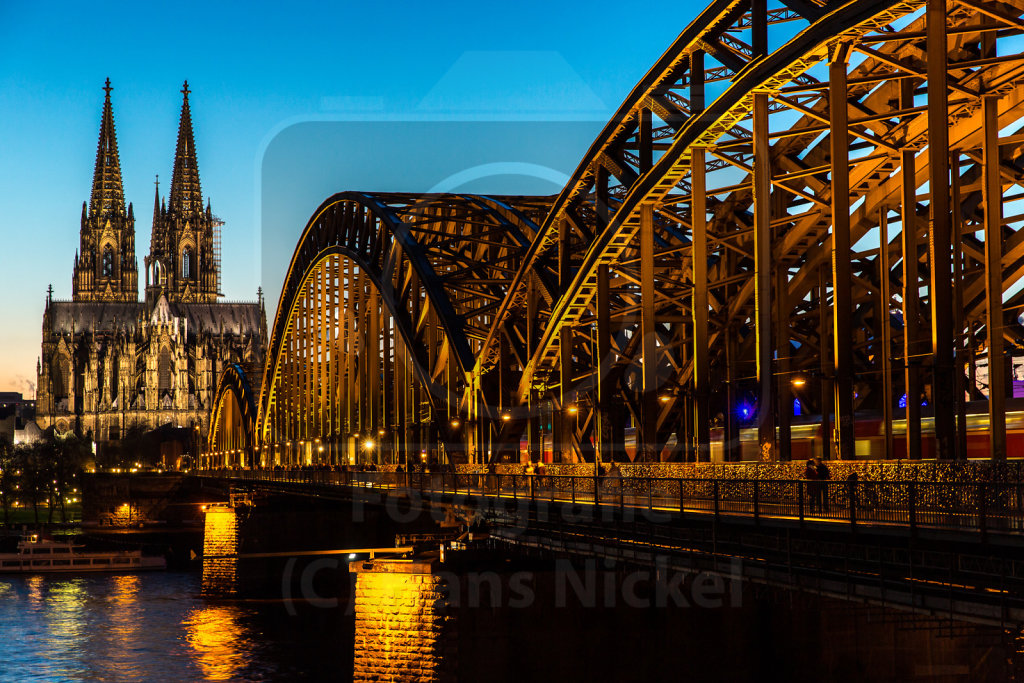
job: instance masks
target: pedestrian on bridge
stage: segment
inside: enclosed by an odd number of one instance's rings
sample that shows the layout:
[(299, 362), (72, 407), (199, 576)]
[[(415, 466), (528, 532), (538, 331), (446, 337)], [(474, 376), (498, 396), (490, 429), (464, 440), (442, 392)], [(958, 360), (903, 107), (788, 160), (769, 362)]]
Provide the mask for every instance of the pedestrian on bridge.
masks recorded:
[(825, 512), (829, 512), (829, 507), (828, 482), (831, 478), (831, 474), (829, 468), (821, 458), (817, 458), (816, 467), (819, 491), (819, 507)]
[(818, 479), (818, 474), (814, 460), (808, 458), (803, 475), (804, 479), (808, 480), (807, 489), (807, 495), (811, 513), (816, 512), (819, 506)]

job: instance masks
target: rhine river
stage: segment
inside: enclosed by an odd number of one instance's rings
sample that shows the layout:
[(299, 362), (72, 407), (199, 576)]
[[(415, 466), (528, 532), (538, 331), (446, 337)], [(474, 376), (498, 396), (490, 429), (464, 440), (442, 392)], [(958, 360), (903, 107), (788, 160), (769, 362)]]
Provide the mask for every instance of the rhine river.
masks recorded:
[(200, 594), (200, 581), (197, 573), (156, 572), (135, 574), (100, 574), (66, 577), (54, 576), (0, 577), (0, 681), (123, 681), (284, 680), (327, 678), (344, 681), (351, 670), (351, 647), (338, 647), (345, 639), (345, 619), (338, 619), (337, 610), (309, 610), (291, 617), (279, 602), (206, 601)]
[[(751, 680), (906, 681), (1009, 680), (1019, 673), (1019, 633), (823, 599), (808, 601), (790, 594), (750, 588), (743, 590), (743, 605), (719, 609), (665, 609), (554, 607), (546, 598), (527, 608), (480, 607), (460, 613), (457, 622), (458, 681), (570, 681)], [(198, 573), (155, 572), (143, 574), (0, 577), (0, 681), (235, 681), (352, 680), (356, 634), (353, 614), (345, 607), (293, 607), (279, 600), (204, 599)]]

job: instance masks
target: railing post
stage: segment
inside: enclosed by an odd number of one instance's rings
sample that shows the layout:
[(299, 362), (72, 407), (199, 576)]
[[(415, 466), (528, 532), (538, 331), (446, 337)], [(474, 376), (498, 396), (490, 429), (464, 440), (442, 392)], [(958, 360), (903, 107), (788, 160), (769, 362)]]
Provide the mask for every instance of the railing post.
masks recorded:
[(684, 512), (685, 508), (684, 501), (684, 483), (682, 478), (678, 478), (678, 503), (680, 516), (682, 516)]
[(653, 481), (650, 477), (646, 478), (647, 484), (647, 494), (648, 510), (651, 511), (653, 510), (653, 497), (652, 493), (653, 485)]
[(572, 474), (571, 478), (571, 482), (572, 502), (575, 506), (576, 500), (576, 476)]
[(754, 517), (755, 523), (759, 522), (759, 479), (754, 479), (753, 503), (753, 507)]
[(982, 541), (985, 541), (987, 528), (987, 485), (983, 482), (977, 483), (979, 529)]
[(804, 523), (804, 484), (803, 480), (797, 480), (798, 488), (798, 515), (801, 527)]
[(517, 484), (517, 476), (514, 472), (510, 475), (512, 478), (513, 499), (516, 500), (518, 499)]
[(908, 484), (908, 505), (909, 509), (908, 514), (909, 518), (908, 520), (912, 533), (916, 531), (916, 482), (911, 480)]
[(713, 489), (714, 511), (714, 516), (716, 521), (718, 520), (720, 512), (720, 501), (719, 482), (717, 478), (713, 480)]
[(856, 523), (856, 483), (853, 481), (848, 481), (847, 484), (848, 490), (847, 494), (848, 496), (849, 518), (850, 518), (851, 528), (855, 527)]

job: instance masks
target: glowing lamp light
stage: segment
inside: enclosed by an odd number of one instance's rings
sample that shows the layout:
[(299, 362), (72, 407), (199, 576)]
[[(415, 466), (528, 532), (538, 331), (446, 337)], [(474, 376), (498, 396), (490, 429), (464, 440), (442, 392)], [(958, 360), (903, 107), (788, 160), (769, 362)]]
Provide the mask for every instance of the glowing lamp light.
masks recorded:
[(458, 419), (455, 419), (451, 420), (450, 425), (453, 429), (458, 429), (461, 423)]
[(738, 406), (737, 411), (740, 417), (744, 419), (750, 418), (752, 414), (752, 408), (749, 404), (743, 403)]
[(367, 439), (363, 442), (363, 446), (365, 450), (372, 450), (374, 447), (374, 441), (371, 439)]
[(791, 383), (793, 387), (798, 388), (804, 387), (806, 384), (806, 379), (802, 376), (797, 376), (792, 379)]
[(506, 422), (511, 420), (511, 415), (508, 413), (503, 413), (501, 417), (502, 420)]
[(384, 429), (381, 429), (377, 431), (379, 436), (384, 436), (386, 432), (385, 431)]
[(567, 409), (567, 412), (571, 415), (576, 415), (578, 412), (578, 407), (574, 404), (570, 404)]
[(659, 396), (659, 401), (663, 403), (667, 403), (671, 400), (671, 396), (667, 394), (663, 394)]

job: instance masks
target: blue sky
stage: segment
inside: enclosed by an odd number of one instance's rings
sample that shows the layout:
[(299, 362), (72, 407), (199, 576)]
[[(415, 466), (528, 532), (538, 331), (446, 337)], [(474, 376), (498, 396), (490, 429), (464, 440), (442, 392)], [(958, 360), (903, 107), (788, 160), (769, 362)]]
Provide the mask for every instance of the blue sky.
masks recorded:
[(134, 203), (139, 264), (149, 247), (154, 175), (161, 175), (161, 194), (168, 192), (183, 81), (188, 78), (203, 192), (224, 222), (224, 289), (227, 300), (254, 300), (258, 285), (268, 292), (268, 317), (273, 317), (281, 278), (305, 220), (328, 194), (346, 189), (424, 191), (438, 188), (501, 193), (554, 193), (617, 105), (703, 5), (659, 10), (658, 17), (617, 2), (421, 3), (251, 3), (237, 6), (200, 3), (42, 3), (0, 0), (0, 315), (0, 390), (33, 391), (46, 287), (52, 282), (56, 298), (70, 298), (72, 262), (78, 243), (80, 208), (90, 189), (105, 77), (110, 77), (126, 198)]

